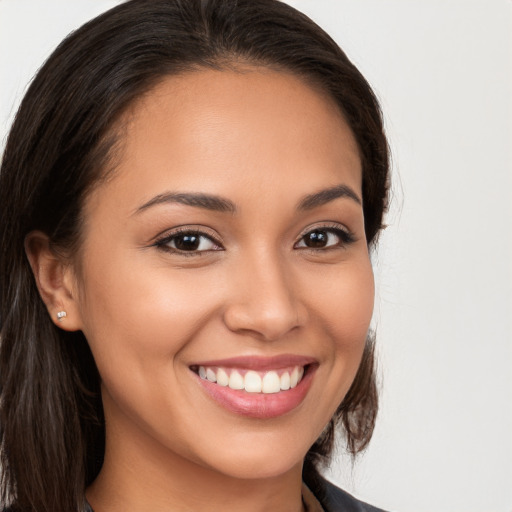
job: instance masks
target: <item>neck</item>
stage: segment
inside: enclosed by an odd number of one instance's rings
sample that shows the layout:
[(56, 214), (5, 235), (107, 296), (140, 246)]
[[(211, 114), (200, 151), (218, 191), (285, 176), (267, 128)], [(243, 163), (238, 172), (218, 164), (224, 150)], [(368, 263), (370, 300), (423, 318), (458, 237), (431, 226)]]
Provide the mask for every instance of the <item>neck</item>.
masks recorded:
[(219, 472), (166, 449), (150, 436), (132, 432), (112, 432), (107, 429), (105, 460), (100, 473), (92, 485), (87, 489), (86, 496), (95, 512), (119, 512), (129, 510), (151, 510), (155, 512), (207, 510), (213, 512), (236, 510), (247, 512), (261, 512), (272, 510), (299, 512), (303, 510), (301, 489), (302, 485), (302, 462), (283, 474), (261, 478), (239, 478)]

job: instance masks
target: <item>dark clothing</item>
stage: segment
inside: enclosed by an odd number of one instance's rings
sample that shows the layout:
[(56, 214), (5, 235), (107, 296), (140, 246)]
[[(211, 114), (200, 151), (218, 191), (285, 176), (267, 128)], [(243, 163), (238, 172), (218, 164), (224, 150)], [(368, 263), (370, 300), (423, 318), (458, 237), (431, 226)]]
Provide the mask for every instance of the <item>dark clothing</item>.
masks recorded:
[(325, 512), (384, 512), (383, 510), (372, 506), (360, 501), (345, 491), (337, 487), (325, 479), (321, 478), (315, 484), (311, 483), (306, 484), (320, 503)]

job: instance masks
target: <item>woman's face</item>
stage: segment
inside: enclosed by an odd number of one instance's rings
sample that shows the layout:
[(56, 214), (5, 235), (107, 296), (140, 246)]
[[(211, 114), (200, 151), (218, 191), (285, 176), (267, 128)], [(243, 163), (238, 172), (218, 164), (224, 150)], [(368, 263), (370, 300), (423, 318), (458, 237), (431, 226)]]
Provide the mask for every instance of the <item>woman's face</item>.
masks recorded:
[(249, 478), (276, 476), (300, 465), (306, 452), (322, 431), (352, 383), (362, 355), (373, 306), (373, 277), (366, 244), (361, 196), (361, 165), (355, 140), (334, 102), (296, 77), (260, 68), (249, 68), (239, 72), (202, 70), (167, 79), (134, 106), (126, 117), (118, 165), (112, 177), (92, 192), (85, 205), (84, 240), (76, 269), (78, 319), (100, 371), (107, 428), (107, 449), (131, 460), (150, 459), (196, 465), (230, 476)]

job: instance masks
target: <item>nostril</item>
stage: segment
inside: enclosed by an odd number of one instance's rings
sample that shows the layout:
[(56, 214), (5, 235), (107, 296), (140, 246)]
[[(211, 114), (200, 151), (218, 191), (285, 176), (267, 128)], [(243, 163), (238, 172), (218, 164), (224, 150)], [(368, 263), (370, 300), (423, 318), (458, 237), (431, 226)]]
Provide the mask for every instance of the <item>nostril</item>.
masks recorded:
[(234, 305), (227, 309), (224, 315), (224, 321), (226, 325), (231, 331), (235, 332), (251, 334), (268, 341), (274, 341), (280, 339), (287, 334), (303, 325), (303, 320), (298, 310), (291, 305), (288, 309), (279, 308), (273, 308), (247, 304), (245, 305)]

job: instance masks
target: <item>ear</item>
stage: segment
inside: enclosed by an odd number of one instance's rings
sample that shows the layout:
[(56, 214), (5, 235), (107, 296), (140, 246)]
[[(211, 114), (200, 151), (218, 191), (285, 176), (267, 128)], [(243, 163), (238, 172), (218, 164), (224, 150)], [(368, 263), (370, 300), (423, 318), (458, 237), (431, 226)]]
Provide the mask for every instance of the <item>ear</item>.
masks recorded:
[(25, 251), (32, 269), (38, 289), (42, 299), (46, 305), (49, 314), (52, 320), (59, 328), (69, 331), (76, 331), (82, 329), (82, 324), (78, 299), (78, 290), (75, 275), (71, 265), (51, 249), (50, 241), (47, 235), (39, 231), (33, 231), (25, 237)]

